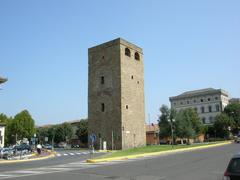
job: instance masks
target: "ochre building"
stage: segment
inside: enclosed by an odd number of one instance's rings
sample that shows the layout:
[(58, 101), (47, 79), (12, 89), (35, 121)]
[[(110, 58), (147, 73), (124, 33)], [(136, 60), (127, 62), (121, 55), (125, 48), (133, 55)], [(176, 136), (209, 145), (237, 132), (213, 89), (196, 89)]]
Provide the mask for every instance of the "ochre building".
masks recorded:
[(141, 48), (120, 38), (108, 42), (88, 49), (89, 62), (88, 87), (88, 107), (89, 129), (89, 135), (96, 135), (95, 149), (96, 148), (101, 150), (105, 141), (108, 149), (124, 149), (146, 145), (146, 140), (144, 102), (144, 76), (143, 53)]

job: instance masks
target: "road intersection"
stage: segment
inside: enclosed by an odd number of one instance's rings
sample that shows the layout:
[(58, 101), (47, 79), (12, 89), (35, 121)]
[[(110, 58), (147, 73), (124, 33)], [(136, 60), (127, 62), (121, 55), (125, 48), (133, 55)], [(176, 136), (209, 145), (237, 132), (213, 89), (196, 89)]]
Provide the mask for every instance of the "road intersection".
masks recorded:
[[(55, 180), (63, 180), (67, 179), (72, 180), (96, 180), (94, 179), (103, 180), (159, 180), (163, 179), (174, 180), (220, 180), (229, 160), (232, 156), (240, 151), (240, 145), (235, 144), (228, 145), (206, 149), (197, 150), (189, 152), (182, 152), (174, 154), (169, 154), (149, 157), (115, 161), (96, 164), (91, 164), (85, 163), (85, 160), (89, 158), (89, 154), (76, 155), (72, 155), (57, 157), (50, 160), (55, 163), (49, 163), (50, 159), (39, 162), (38, 166), (30, 167), (25, 164), (11, 170), (2, 170), (2, 166), (0, 166), (0, 179), (36, 180), (48, 179)], [(60, 152), (64, 154), (68, 152)], [(36, 162), (31, 162), (36, 164)]]

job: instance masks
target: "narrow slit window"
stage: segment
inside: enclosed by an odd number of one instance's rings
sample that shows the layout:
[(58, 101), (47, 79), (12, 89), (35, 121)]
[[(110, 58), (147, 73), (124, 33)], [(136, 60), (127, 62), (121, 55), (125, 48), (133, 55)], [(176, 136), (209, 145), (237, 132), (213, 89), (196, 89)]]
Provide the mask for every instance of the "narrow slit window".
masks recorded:
[(101, 76), (101, 84), (104, 84), (105, 82), (105, 80), (104, 76)]
[(105, 104), (103, 102), (101, 105), (101, 111), (104, 112), (105, 112)]

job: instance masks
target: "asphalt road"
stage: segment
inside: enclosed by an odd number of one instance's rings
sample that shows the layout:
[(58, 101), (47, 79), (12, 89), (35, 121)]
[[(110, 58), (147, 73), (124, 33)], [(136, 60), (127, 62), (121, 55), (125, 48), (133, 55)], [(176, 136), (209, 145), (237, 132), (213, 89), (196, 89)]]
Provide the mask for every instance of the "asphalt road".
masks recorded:
[(45, 168), (30, 169), (29, 171), (7, 172), (0, 172), (0, 179), (11, 178), (9, 179), (28, 180), (43, 180), (47, 179), (56, 180), (128, 180), (221, 180), (223, 174), (230, 158), (235, 154), (240, 151), (240, 144), (232, 144), (228, 145), (207, 149), (181, 153), (141, 159), (142, 160), (137, 159), (107, 163), (96, 165), (86, 165), (80, 162), (69, 163)]
[[(91, 157), (89, 153), (89, 151), (83, 150), (85, 151), (71, 150), (58, 149), (60, 150), (56, 150), (57, 154), (57, 156), (53, 158), (47, 159), (46, 160), (34, 161), (19, 163), (1, 164), (0, 165), (0, 178), (1, 176), (1, 172), (10, 171), (23, 170), (27, 169), (45, 167), (52, 166), (61, 164), (65, 164), (70, 163), (82, 161), (90, 158)], [(95, 156), (98, 156), (102, 154), (100, 154), (95, 154)]]

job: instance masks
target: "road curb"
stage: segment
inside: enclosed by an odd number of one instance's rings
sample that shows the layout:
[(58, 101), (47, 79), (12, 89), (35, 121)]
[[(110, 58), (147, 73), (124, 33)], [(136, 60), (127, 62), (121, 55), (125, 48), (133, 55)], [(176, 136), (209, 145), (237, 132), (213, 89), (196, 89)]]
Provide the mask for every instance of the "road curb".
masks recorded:
[(108, 162), (116, 160), (125, 160), (129, 159), (145, 157), (150, 156), (156, 156), (166, 154), (172, 154), (180, 152), (194, 151), (195, 150), (211, 148), (220, 146), (227, 145), (233, 143), (230, 141), (226, 142), (214, 144), (210, 144), (196, 147), (185, 148), (173, 150), (161, 151), (162, 152), (145, 153), (141, 154), (133, 155), (124, 156), (111, 158), (95, 159), (89, 159), (85, 161), (88, 163), (95, 163)]
[[(0, 164), (9, 164), (16, 163), (29, 162), (33, 161), (44, 160), (52, 158), (56, 156), (56, 153), (55, 152), (51, 152), (51, 154), (47, 156), (36, 158), (32, 159), (28, 159), (16, 160), (6, 160), (0, 161)], [(37, 155), (32, 155), (35, 156)]]

